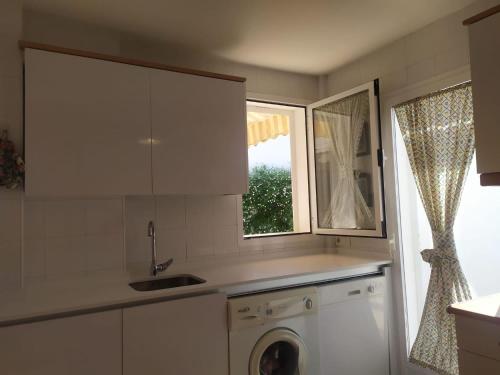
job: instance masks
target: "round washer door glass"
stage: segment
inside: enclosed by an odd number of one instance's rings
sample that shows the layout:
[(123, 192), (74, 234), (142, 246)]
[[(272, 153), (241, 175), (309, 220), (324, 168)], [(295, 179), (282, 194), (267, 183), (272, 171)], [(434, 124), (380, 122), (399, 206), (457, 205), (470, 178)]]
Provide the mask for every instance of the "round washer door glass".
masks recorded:
[(249, 369), (250, 375), (305, 375), (305, 367), (307, 359), (307, 351), (303, 340), (294, 332), (285, 328), (279, 328), (268, 332), (260, 338), (253, 350), (250, 358)]

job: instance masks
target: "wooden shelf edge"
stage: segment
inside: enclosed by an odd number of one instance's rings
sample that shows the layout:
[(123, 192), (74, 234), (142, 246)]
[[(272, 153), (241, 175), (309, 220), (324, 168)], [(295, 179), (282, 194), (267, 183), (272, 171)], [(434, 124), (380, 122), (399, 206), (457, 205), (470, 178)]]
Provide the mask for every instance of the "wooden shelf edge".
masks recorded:
[(500, 186), (500, 172), (496, 173), (484, 173), (480, 175), (480, 185), (483, 186)]
[(448, 314), (459, 315), (488, 322), (496, 324), (500, 324), (500, 319), (496, 317), (485, 315), (478, 313), (464, 310), (452, 307), (453, 306), (448, 306), (446, 310)]
[(238, 82), (245, 82), (247, 78), (241, 77), (204, 71), (194, 69), (177, 67), (149, 61), (116, 56), (93, 52), (56, 46), (52, 45), (22, 40), (18, 41), (20, 49), (25, 49), (27, 48), (41, 50), (82, 57), (97, 59), (107, 61), (156, 69), (170, 71), (180, 73), (200, 76)]
[(496, 6), (486, 10), (463, 21), (463, 25), (470, 25), (490, 16), (500, 12), (500, 4)]

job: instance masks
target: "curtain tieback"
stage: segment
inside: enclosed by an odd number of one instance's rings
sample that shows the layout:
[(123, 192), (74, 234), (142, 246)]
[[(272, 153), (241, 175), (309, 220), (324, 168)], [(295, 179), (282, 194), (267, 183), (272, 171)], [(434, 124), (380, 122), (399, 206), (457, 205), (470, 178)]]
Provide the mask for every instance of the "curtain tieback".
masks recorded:
[(442, 263), (442, 261), (446, 261), (452, 263), (458, 262), (456, 255), (450, 253), (445, 250), (442, 250), (438, 248), (434, 248), (432, 249), (424, 249), (421, 253), (422, 259), (433, 266)]
[(433, 249), (426, 249), (421, 252), (422, 258), (424, 261), (432, 265), (439, 264), (443, 261), (454, 263), (458, 262), (455, 249), (454, 234), (452, 228), (441, 231), (434, 231), (432, 232), (434, 247)]

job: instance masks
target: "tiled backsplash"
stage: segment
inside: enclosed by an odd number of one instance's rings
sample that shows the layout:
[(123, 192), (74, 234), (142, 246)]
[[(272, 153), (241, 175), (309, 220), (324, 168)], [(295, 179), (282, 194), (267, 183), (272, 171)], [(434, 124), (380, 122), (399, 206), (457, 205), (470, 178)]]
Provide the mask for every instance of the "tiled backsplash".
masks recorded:
[(0, 195), (0, 290), (16, 288), (23, 284), (28, 285), (42, 281), (97, 274), (104, 272), (123, 272), (140, 269), (146, 271), (151, 258), (151, 240), (147, 236), (147, 225), (149, 220), (154, 220), (156, 225), (158, 258), (162, 262), (173, 256), (176, 264), (188, 261), (211, 261), (251, 254), (255, 255), (307, 246), (317, 249), (323, 247), (323, 238), (308, 236), (300, 242), (297, 237), (280, 239), (264, 243), (252, 240), (238, 241), (241, 229), (238, 225), (238, 210), (239, 198), (235, 196), (178, 196), (110, 198), (96, 199), (28, 199), (22, 197), (22, 193), (14, 192)]
[(94, 271), (114, 269), (122, 269), (124, 265), (124, 239), (123, 202), (121, 198), (114, 199), (90, 200), (24, 200), (24, 218), (23, 271), (26, 282), (46, 278), (50, 279), (61, 276), (83, 274)]

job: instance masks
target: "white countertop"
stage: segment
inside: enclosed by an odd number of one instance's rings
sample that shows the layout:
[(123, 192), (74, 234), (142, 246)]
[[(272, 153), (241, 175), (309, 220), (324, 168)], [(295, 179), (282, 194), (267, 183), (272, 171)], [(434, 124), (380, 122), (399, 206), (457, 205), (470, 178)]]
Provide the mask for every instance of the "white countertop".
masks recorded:
[(496, 323), (500, 323), (500, 293), (478, 298), (472, 300), (454, 304), (448, 307), (448, 312), (454, 314), (467, 316), (483, 320), (491, 321)]
[(162, 277), (180, 273), (191, 273), (207, 281), (202, 284), (154, 291), (140, 292), (133, 290), (128, 284), (132, 281), (130, 277), (125, 276), (96, 279), (82, 279), (63, 282), (48, 282), (0, 294), (0, 325), (45, 318), (77, 312), (84, 312), (164, 299), (175, 298), (185, 295), (203, 293), (211, 291), (222, 291), (231, 296), (246, 293), (344, 278), (376, 272), (380, 267), (392, 263), (389, 258), (378, 256), (366, 256), (331, 254), (316, 254), (314, 255), (299, 256), (206, 266), (194, 266), (186, 265), (168, 270)]

